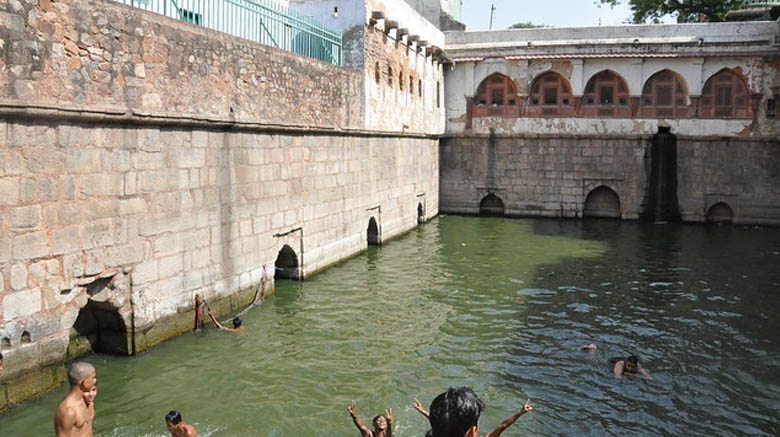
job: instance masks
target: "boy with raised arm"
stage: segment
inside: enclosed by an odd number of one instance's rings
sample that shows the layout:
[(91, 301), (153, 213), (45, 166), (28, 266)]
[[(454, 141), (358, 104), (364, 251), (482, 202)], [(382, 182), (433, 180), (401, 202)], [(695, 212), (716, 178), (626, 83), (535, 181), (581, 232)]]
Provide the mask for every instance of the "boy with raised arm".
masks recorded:
[[(431, 404), (429, 413), (425, 411), (420, 402), (416, 400), (413, 404), (414, 408), (430, 420), (431, 429), (426, 437), (479, 437), (479, 417), (485, 405), (469, 387), (462, 387), (449, 389), (435, 398)], [(485, 437), (498, 437), (521, 416), (533, 410), (528, 399), (520, 411), (506, 419), (492, 431), (485, 435)]]
[(355, 425), (361, 433), (362, 437), (393, 437), (392, 424), (393, 424), (392, 409), (386, 409), (384, 415), (378, 415), (373, 418), (372, 423), (374, 427), (373, 431), (369, 430), (362, 422), (359, 418), (357, 414), (355, 401), (353, 400), (347, 409), (350, 414)]

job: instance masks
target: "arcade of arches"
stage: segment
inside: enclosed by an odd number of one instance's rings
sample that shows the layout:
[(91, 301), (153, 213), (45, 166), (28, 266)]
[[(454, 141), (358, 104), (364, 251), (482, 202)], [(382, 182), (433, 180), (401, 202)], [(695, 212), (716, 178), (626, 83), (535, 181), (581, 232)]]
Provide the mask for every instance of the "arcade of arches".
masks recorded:
[(490, 117), (571, 117), (594, 118), (628, 118), (632, 117), (677, 119), (690, 118), (749, 119), (753, 117), (751, 93), (741, 75), (729, 69), (723, 69), (706, 80), (701, 96), (690, 96), (684, 80), (678, 73), (667, 69), (655, 73), (644, 84), (640, 98), (633, 98), (626, 81), (617, 73), (607, 69), (593, 75), (588, 81), (582, 96), (573, 95), (570, 82), (557, 72), (547, 71), (532, 80), (527, 97), (519, 94), (517, 81), (500, 73), (491, 74), (480, 83), (473, 98), (468, 99), (469, 118)]

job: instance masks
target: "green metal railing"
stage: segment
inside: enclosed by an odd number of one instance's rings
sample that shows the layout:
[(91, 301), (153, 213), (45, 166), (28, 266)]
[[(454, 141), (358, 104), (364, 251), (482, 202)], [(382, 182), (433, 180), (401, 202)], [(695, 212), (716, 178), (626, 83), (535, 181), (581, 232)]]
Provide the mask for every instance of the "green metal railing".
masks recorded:
[(341, 32), (327, 28), (310, 17), (303, 16), (284, 5), (268, 0), (113, 0), (121, 3), (256, 42), (279, 48), (302, 55), (338, 65), (342, 65), (342, 37)]
[(745, 0), (744, 3), (743, 9), (760, 8), (765, 7), (780, 6), (780, 0)]

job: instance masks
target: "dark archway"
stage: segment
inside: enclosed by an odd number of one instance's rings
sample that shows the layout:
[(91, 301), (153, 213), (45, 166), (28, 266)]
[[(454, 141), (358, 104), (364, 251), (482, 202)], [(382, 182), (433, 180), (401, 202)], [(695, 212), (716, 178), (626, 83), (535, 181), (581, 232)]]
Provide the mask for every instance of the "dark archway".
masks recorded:
[(480, 205), (480, 215), (485, 216), (504, 216), (505, 212), (504, 204), (502, 200), (494, 194), (490, 193), (481, 200)]
[[(132, 345), (128, 343), (127, 326), (115, 307), (105, 302), (97, 302), (90, 299), (80, 311), (74, 324), (71, 336), (69, 351), (76, 350), (77, 356), (90, 351), (104, 353), (120, 355), (130, 355), (132, 351)], [(81, 344), (82, 346), (73, 347), (74, 344)], [(85, 341), (90, 345), (88, 351)]]
[(367, 239), (368, 245), (379, 246), (381, 243), (379, 235), (379, 229), (376, 220), (372, 217), (371, 217), (368, 224), (367, 233)]
[(425, 222), (425, 216), (424, 209), (422, 203), (418, 203), (417, 212), (417, 218), (418, 224), (421, 224)]
[(706, 219), (708, 223), (733, 223), (733, 219), (734, 215), (732, 208), (727, 204), (723, 202), (718, 202), (709, 208)]
[(606, 186), (600, 186), (590, 192), (587, 197), (585, 202), (583, 214), (584, 217), (607, 218), (620, 218), (621, 214), (619, 197), (612, 189)]
[(279, 252), (275, 264), (275, 270), (274, 279), (299, 279), (300, 276), (299, 271), (300, 271), (299, 266), (298, 257), (292, 248), (288, 245), (284, 245), (282, 249)]

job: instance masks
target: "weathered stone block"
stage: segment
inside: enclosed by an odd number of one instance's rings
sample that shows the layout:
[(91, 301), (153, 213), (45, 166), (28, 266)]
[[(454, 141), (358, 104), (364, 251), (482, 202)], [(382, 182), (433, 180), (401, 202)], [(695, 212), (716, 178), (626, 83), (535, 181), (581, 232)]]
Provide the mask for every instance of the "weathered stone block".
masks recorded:
[(26, 288), (28, 283), (28, 271), (26, 265), (22, 263), (17, 263), (12, 266), (10, 272), (10, 285), (12, 289), (18, 291), (22, 290)]
[(20, 151), (9, 149), (7, 149), (2, 152), (3, 156), (3, 169), (6, 176), (22, 175), (25, 171), (24, 159)]
[(83, 177), (80, 187), (82, 194), (88, 196), (114, 196), (118, 197), (122, 195), (124, 188), (122, 175), (117, 173), (110, 173), (108, 174), (104, 174), (88, 175)]
[(75, 150), (68, 150), (66, 156), (66, 167), (69, 172), (75, 174), (98, 173), (102, 170), (101, 159), (101, 151), (97, 149), (77, 149)]
[(21, 291), (7, 294), (3, 299), (3, 316), (6, 321), (27, 317), (42, 310), (41, 292), (39, 288), (34, 289)]
[(165, 155), (158, 151), (138, 151), (132, 154), (132, 160), (135, 170), (157, 170), (163, 168), (165, 165)]
[(148, 260), (134, 267), (132, 273), (132, 281), (134, 285), (140, 285), (155, 281), (158, 279), (158, 264), (156, 260)]
[(65, 381), (66, 373), (64, 366), (58, 364), (41, 369), (37, 369), (23, 375), (14, 380), (14, 384), (9, 384), (6, 388), (7, 397), (9, 405), (13, 405), (27, 400), (42, 396), (50, 391), (59, 387)]
[(13, 257), (18, 260), (23, 260), (42, 257), (48, 254), (48, 240), (45, 232), (41, 231), (39, 231), (17, 236), (13, 240)]
[(11, 209), (10, 218), (10, 229), (15, 232), (20, 232), (31, 231), (39, 228), (41, 223), (41, 208), (38, 204), (31, 206), (19, 207)]
[[(69, 338), (67, 334), (62, 334), (41, 341), (40, 348), (39, 365), (46, 365), (58, 363), (64, 361), (67, 355), (68, 346), (69, 342)], [(59, 320), (56, 321), (57, 325), (59, 325)]]
[(80, 228), (77, 226), (72, 226), (65, 228), (58, 228), (52, 231), (51, 236), (51, 249), (53, 255), (58, 255), (78, 251), (80, 248), (81, 237)]
[(22, 154), (26, 163), (27, 168), (31, 173), (53, 175), (59, 175), (65, 172), (65, 159), (64, 155), (61, 151), (37, 147), (29, 148), (23, 150)]
[(10, 206), (15, 205), (19, 202), (20, 194), (20, 188), (19, 179), (16, 177), (8, 177), (4, 178), (0, 178), (0, 206)]
[(68, 203), (70, 204), (65, 204), (60, 207), (57, 212), (58, 222), (61, 225), (70, 225), (79, 223), (81, 219), (80, 216), (81, 212), (79, 206), (76, 204)]

